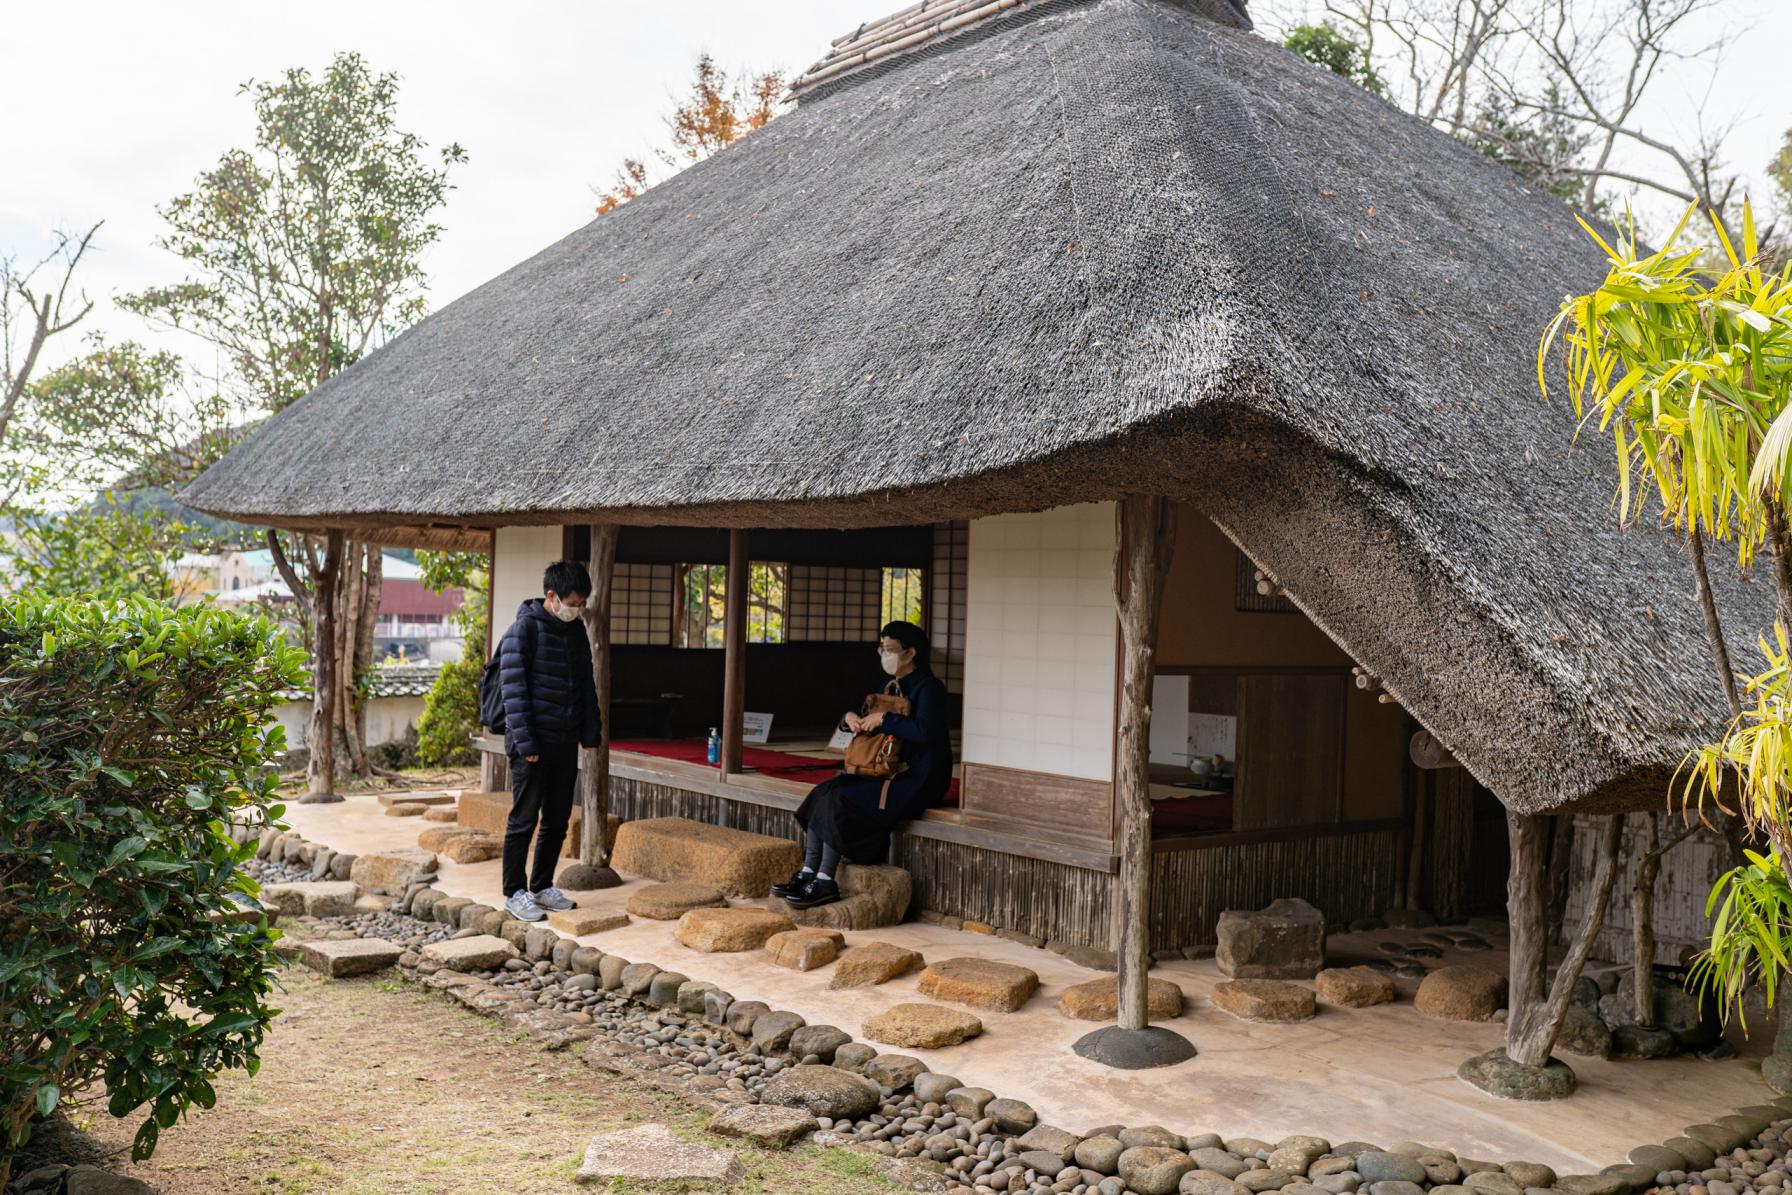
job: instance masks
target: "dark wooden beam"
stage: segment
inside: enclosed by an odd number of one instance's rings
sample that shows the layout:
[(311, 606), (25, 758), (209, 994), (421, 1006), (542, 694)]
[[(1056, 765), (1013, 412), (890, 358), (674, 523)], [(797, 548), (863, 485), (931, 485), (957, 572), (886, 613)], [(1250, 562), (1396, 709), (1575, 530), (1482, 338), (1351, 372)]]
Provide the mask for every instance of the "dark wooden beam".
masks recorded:
[(1149, 761), (1149, 730), (1155, 644), (1164, 587), (1174, 543), (1176, 507), (1163, 497), (1132, 495), (1120, 503), (1120, 568), (1116, 570), (1117, 599), (1121, 637), (1121, 694), (1115, 776), (1119, 825), (1118, 923), (1119, 1027), (1123, 1030), (1143, 1030), (1149, 1023), (1151, 816)]
[(750, 579), (747, 530), (736, 528), (729, 531), (729, 552), (725, 582), (725, 616), (724, 620), (725, 664), (721, 757), (721, 770), (724, 775), (739, 774), (742, 769), (742, 746), (745, 694), (745, 661), (746, 627)]

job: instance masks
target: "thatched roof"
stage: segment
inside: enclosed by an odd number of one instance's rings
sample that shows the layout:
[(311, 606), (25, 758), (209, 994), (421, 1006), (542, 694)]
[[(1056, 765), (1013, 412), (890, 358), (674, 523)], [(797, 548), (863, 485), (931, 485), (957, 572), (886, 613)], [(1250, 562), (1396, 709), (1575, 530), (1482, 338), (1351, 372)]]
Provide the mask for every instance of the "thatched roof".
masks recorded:
[[(1684, 565), (1665, 535), (1613, 526), (1610, 450), (1594, 439), (1572, 447), (1570, 413), (1539, 399), (1532, 370), (1536, 338), (1563, 293), (1603, 274), (1565, 207), (1459, 143), (1258, 37), (1166, 0), (1049, 0), (1014, 7), (806, 87), (797, 109), (454, 302), (272, 420), (186, 492), (183, 501), (218, 514), (297, 527), (508, 524), (608, 517), (634, 523), (853, 526), (1033, 509), (1149, 488), (1185, 496), (1210, 514), (1485, 783), (1518, 809), (1659, 805), (1663, 770), (1721, 711)], [(1765, 595), (1729, 578), (1720, 595), (1738, 629), (1766, 621)], [(429, 451), (395, 458), (389, 445), (422, 437)]]

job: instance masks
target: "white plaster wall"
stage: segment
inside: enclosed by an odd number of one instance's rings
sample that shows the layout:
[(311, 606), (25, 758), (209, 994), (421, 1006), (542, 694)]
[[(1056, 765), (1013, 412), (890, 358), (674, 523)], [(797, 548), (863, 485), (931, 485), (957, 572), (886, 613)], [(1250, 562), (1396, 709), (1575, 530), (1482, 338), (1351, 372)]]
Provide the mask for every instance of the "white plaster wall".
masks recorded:
[(969, 539), (963, 752), (966, 761), (1103, 781), (1111, 780), (1117, 634), (1112, 574), (1116, 542), (1116, 513), (1111, 502), (1058, 508), (1039, 513), (1003, 515), (972, 521)]
[[(424, 701), (423, 696), (389, 696), (371, 698), (367, 704), (367, 740), (369, 747), (403, 741), (423, 713)], [(286, 747), (290, 750), (306, 747), (312, 712), (312, 700), (308, 697), (299, 700), (284, 702), (274, 708), (274, 716), (285, 729)]]
[(563, 542), (562, 528), (555, 526), (498, 527), (494, 536), (492, 575), (492, 617), (486, 654), (489, 658), (490, 648), (510, 625), (521, 602), (529, 598), (542, 596), (541, 577), (546, 566), (561, 558)]

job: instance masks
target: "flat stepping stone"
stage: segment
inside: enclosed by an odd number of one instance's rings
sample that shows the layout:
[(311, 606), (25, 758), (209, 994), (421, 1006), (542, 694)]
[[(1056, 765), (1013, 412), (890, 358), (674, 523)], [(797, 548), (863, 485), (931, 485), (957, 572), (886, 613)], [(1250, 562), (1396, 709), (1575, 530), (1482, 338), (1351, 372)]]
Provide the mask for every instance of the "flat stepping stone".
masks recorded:
[(766, 908), (788, 916), (800, 926), (822, 927), (843, 930), (870, 930), (898, 924), (905, 920), (912, 899), (913, 881), (906, 869), (894, 866), (847, 864), (835, 877), (843, 897), (838, 902), (809, 909), (793, 909), (779, 897), (769, 898)]
[(800, 928), (776, 933), (766, 940), (765, 948), (771, 962), (805, 973), (835, 961), (843, 945), (843, 937), (838, 930), (818, 928)]
[[(1096, 979), (1067, 987), (1060, 995), (1058, 1005), (1061, 1015), (1075, 1019), (1093, 1021), (1117, 1021), (1119, 998), (1119, 982), (1116, 976)], [(1151, 977), (1148, 981), (1148, 1016), (1153, 1021), (1170, 1019), (1182, 1015), (1185, 999), (1182, 989), (1171, 981)]]
[(1489, 1021), (1505, 1002), (1507, 978), (1503, 975), (1486, 967), (1465, 964), (1442, 967), (1425, 975), (1414, 998), (1414, 1008), (1422, 1015), (1439, 1019), (1470, 1021)]
[(491, 970), (502, 967), (508, 960), (520, 957), (518, 950), (509, 942), (497, 936), (480, 934), (462, 938), (452, 938), (426, 945), (421, 952), (421, 957), (447, 968), (460, 971)]
[(926, 966), (923, 956), (915, 951), (886, 942), (869, 942), (856, 945), (839, 959), (829, 983), (829, 989), (844, 989), (882, 984)]
[(259, 891), (262, 903), (286, 915), (307, 915), (315, 917), (345, 916), (355, 911), (355, 901), (360, 894), (358, 885), (350, 881), (299, 881), (266, 885)]
[(1346, 968), (1331, 968), (1320, 971), (1314, 979), (1317, 998), (1336, 1007), (1361, 1008), (1394, 1001), (1397, 993), (1391, 978), (1380, 970), (1366, 965)]
[(487, 832), (454, 824), (450, 825), (431, 825), (418, 834), (417, 845), (420, 850), (438, 852), (450, 841), (460, 837), (479, 835)]
[(715, 1114), (708, 1127), (708, 1131), (719, 1136), (739, 1138), (774, 1148), (784, 1148), (812, 1132), (818, 1127), (816, 1118), (805, 1110), (764, 1104), (738, 1104), (726, 1106)]
[(609, 1183), (618, 1179), (642, 1182), (703, 1181), (733, 1184), (745, 1175), (740, 1159), (729, 1151), (710, 1148), (684, 1140), (664, 1125), (652, 1124), (594, 1136), (574, 1177), (579, 1183)]
[(377, 799), (380, 805), (386, 807), (402, 803), (419, 804), (427, 806), (453, 806), (458, 798), (458, 792), (447, 792), (401, 792), (380, 794)]
[(338, 978), (375, 972), (395, 965), (403, 952), (402, 948), (384, 940), (356, 938), (335, 940), (329, 939), (303, 940), (299, 946), (299, 957), (304, 965), (330, 978)]
[(1243, 979), (1223, 981), (1215, 985), (1210, 994), (1211, 1003), (1217, 1008), (1241, 1019), (1265, 1023), (1291, 1023), (1310, 1019), (1316, 1014), (1316, 1000), (1313, 990), (1288, 981)]
[(501, 836), (475, 831), (452, 838), (441, 849), (440, 855), (458, 864), (471, 864), (499, 858), (502, 854), (503, 840)]
[(421, 817), (430, 807), (422, 803), (406, 802), (400, 802), (385, 806), (384, 812), (385, 816), (392, 817)]
[(616, 870), (662, 881), (689, 881), (711, 884), (731, 896), (756, 899), (768, 897), (772, 885), (787, 878), (802, 862), (802, 848), (797, 842), (681, 818), (658, 818), (625, 822), (617, 834), (611, 864)]
[(934, 1049), (956, 1045), (982, 1034), (984, 1025), (973, 1015), (959, 1010), (927, 1003), (902, 1003), (875, 1015), (863, 1023), (863, 1035), (871, 1041), (899, 1047)]
[(626, 926), (630, 923), (629, 914), (613, 908), (581, 907), (570, 910), (548, 912), (546, 919), (547, 924), (564, 934), (573, 937), (605, 932)]
[(434, 807), (427, 809), (423, 815), (425, 821), (440, 823), (458, 823), (458, 810), (450, 805), (445, 807)]
[(796, 928), (788, 918), (762, 909), (750, 908), (699, 908), (686, 913), (679, 919), (675, 936), (680, 944), (703, 953), (740, 952), (761, 949), (771, 936)]
[(639, 889), (629, 896), (626, 907), (629, 913), (642, 918), (656, 920), (677, 920), (692, 909), (706, 907), (725, 907), (728, 901), (720, 890), (710, 885), (688, 882), (655, 883)]
[(959, 957), (931, 964), (922, 972), (919, 982), (920, 993), (931, 998), (988, 1010), (1009, 1012), (1017, 1009), (1029, 999), (1038, 986), (1038, 975), (1029, 969), (1015, 965), (977, 958)]

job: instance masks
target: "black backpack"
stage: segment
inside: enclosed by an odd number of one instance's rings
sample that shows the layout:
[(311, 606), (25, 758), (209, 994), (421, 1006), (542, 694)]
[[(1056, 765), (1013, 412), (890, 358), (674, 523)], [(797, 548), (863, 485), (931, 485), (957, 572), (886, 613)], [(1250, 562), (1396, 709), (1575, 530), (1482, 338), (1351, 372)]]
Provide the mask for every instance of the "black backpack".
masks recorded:
[(506, 716), (501, 688), (500, 665), (500, 651), (494, 651), (484, 670), (479, 683), (479, 720), (492, 734), (503, 735), (506, 728)]

